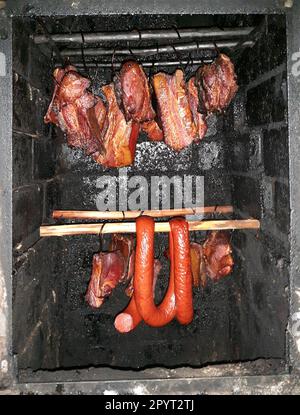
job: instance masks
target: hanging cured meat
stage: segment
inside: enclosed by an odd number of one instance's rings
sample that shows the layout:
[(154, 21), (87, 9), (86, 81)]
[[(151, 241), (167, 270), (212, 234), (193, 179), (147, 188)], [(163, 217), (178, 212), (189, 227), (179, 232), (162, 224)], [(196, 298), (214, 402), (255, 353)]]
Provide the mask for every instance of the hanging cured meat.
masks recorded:
[(116, 75), (114, 79), (116, 92), (120, 105), (124, 112), (127, 121), (132, 120), (139, 123), (142, 123), (146, 121), (150, 121), (154, 119), (155, 115), (151, 102), (150, 86), (145, 73), (141, 65), (134, 61), (128, 61), (122, 64), (120, 72)]
[(198, 90), (195, 84), (195, 77), (192, 77), (188, 82), (187, 86), (189, 103), (192, 113), (194, 122), (197, 129), (197, 141), (203, 139), (208, 129), (205, 117), (205, 115), (199, 112), (199, 105)]
[[(155, 288), (158, 276), (161, 270), (162, 266), (161, 262), (157, 259), (155, 259), (154, 262), (154, 269), (153, 288), (153, 296), (154, 294)], [(131, 277), (131, 279), (128, 285), (125, 290), (125, 292), (128, 297), (132, 297), (132, 296), (134, 292), (134, 274), (132, 274)], [(133, 271), (134, 273), (134, 269), (133, 267)]]
[(133, 235), (126, 236), (119, 234), (113, 234), (111, 243), (109, 247), (109, 251), (113, 252), (114, 251), (120, 251), (124, 259), (124, 273), (120, 281), (124, 282), (131, 281), (133, 277), (134, 271), (134, 262), (135, 252), (134, 247), (135, 243)]
[(103, 303), (106, 297), (110, 295), (115, 287), (121, 282), (124, 275), (124, 269), (125, 267), (123, 255), (118, 251), (112, 252), (94, 254), (93, 258), (92, 272), (85, 299), (90, 306), (94, 308), (99, 308)]
[(217, 112), (221, 112), (226, 109), (234, 97), (238, 89), (238, 86), (236, 80), (236, 76), (233, 64), (228, 56), (224, 54), (220, 54), (216, 60), (211, 64), (205, 65), (199, 68), (196, 74), (196, 83), (199, 90), (200, 106), (200, 111), (208, 114)]
[(203, 245), (203, 251), (207, 274), (212, 280), (217, 281), (222, 278), (230, 274), (232, 270), (234, 263), (232, 255), (232, 250), (230, 242), (229, 234), (224, 231), (212, 231), (208, 237)]
[(148, 121), (141, 124), (141, 130), (145, 132), (150, 140), (151, 141), (162, 141), (164, 138), (163, 132), (156, 120), (151, 120), (153, 121)]
[(162, 124), (165, 143), (175, 150), (179, 151), (188, 146), (195, 140), (197, 139), (197, 129), (194, 122), (187, 94), (183, 71), (179, 69), (172, 75), (160, 72), (153, 76), (153, 85), (159, 109), (160, 119)]
[(106, 98), (107, 104), (107, 113), (102, 130), (102, 140), (105, 150), (105, 154), (100, 154), (94, 157), (96, 161), (108, 167), (121, 167), (130, 165), (134, 162), (136, 144), (139, 133), (139, 124), (132, 121), (126, 122), (125, 118), (118, 105), (113, 84), (110, 84), (103, 87), (102, 90)]
[(88, 114), (89, 109), (95, 106), (97, 102), (96, 98), (93, 94), (86, 92), (80, 98), (76, 99), (74, 103), (67, 104), (61, 108), (60, 114), (65, 123), (65, 131), (67, 134), (67, 141), (69, 146), (83, 149), (88, 156), (101, 150), (102, 146), (101, 140), (98, 139), (91, 129)]
[(83, 149), (88, 154), (92, 154), (101, 151), (102, 145), (99, 133), (91, 129), (89, 112), (101, 99), (86, 90), (90, 85), (90, 80), (80, 75), (72, 65), (65, 68), (57, 68), (54, 72), (55, 87), (51, 102), (44, 118), (45, 123), (52, 123), (60, 127), (62, 131), (66, 133), (67, 137), (67, 141), (69, 146)]

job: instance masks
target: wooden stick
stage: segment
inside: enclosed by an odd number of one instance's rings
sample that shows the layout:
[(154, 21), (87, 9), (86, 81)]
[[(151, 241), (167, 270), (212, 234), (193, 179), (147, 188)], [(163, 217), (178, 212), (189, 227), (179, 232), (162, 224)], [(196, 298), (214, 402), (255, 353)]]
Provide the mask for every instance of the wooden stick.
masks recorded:
[(109, 219), (113, 220), (124, 219), (133, 219), (139, 217), (141, 214), (153, 217), (162, 217), (175, 216), (186, 215), (216, 213), (233, 213), (233, 206), (209, 206), (207, 207), (186, 208), (180, 209), (159, 210), (131, 211), (93, 211), (59, 210), (54, 210), (51, 216), (55, 219), (94, 219), (92, 220), (101, 219)]
[[(136, 233), (136, 226), (135, 222), (120, 222), (122, 223), (89, 224), (56, 225), (46, 226), (40, 226), (40, 237), (49, 236), (63, 236), (72, 235), (93, 234), (128, 233)], [(260, 221), (253, 219), (247, 219), (245, 220), (219, 220), (197, 221), (189, 221), (189, 230), (193, 231), (220, 230), (225, 229), (260, 229)], [(155, 222), (155, 232), (170, 232), (170, 227), (169, 222)]]

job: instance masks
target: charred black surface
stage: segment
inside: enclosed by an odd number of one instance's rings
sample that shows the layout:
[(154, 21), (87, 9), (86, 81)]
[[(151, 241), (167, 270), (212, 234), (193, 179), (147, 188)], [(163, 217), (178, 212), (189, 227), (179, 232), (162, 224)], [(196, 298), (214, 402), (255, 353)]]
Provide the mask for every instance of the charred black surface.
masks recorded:
[[(239, 274), (240, 287), (237, 292), (241, 299), (242, 314), (237, 308), (235, 316), (240, 315), (241, 342), (247, 339), (242, 350), (247, 354), (254, 347), (251, 343), (255, 339), (258, 349), (271, 348), (274, 353), (285, 355), (285, 333), (288, 314), (289, 236), (289, 222), (290, 218), (288, 181), (289, 177), (288, 138), (287, 126), (286, 51), (285, 17), (268, 17), (268, 30), (251, 51), (245, 51), (238, 63), (238, 78), (242, 83), (236, 103), (231, 109), (231, 118), (228, 114), (226, 128), (228, 140), (233, 149), (233, 156), (231, 161), (232, 177), (232, 196), (233, 204), (242, 216), (254, 216), (261, 219), (261, 231), (255, 235), (250, 232), (235, 232), (233, 238), (236, 256), (236, 264), (233, 275)], [(238, 124), (241, 118), (247, 121), (242, 125)], [(248, 314), (254, 317), (248, 320), (244, 317)]]

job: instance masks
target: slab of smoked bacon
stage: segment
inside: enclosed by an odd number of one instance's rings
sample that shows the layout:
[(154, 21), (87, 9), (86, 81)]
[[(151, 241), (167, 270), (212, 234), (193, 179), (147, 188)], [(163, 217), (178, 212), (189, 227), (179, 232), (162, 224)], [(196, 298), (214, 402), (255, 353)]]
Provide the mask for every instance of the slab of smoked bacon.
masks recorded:
[(102, 130), (102, 140), (105, 150), (105, 154), (98, 154), (93, 157), (97, 162), (108, 167), (121, 167), (131, 165), (134, 161), (136, 144), (139, 133), (139, 124), (132, 121), (127, 122), (122, 111), (120, 109), (118, 105), (113, 84), (102, 86), (102, 90), (106, 98), (107, 104), (107, 113)]
[(103, 303), (106, 297), (110, 295), (112, 291), (119, 283), (121, 281), (124, 274), (124, 260), (123, 255), (118, 251), (112, 252), (94, 254), (93, 259), (92, 272), (85, 298), (89, 305), (94, 308), (99, 308)]
[(224, 54), (220, 54), (216, 60), (211, 64), (205, 65), (199, 68), (196, 74), (196, 84), (199, 89), (200, 107), (200, 111), (208, 114), (216, 112), (221, 112), (226, 109), (237, 92), (238, 88), (234, 66), (229, 57)]
[(123, 63), (119, 73), (115, 76), (114, 80), (116, 93), (120, 106), (124, 111), (125, 117), (127, 121), (133, 120), (133, 121), (141, 123), (147, 121), (154, 120), (155, 114), (151, 102), (150, 86), (145, 73), (141, 65), (134, 61), (131, 60)]
[(188, 97), (191, 110), (193, 115), (193, 119), (197, 129), (197, 141), (203, 139), (208, 129), (205, 117), (205, 115), (199, 112), (199, 105), (198, 90), (195, 84), (195, 77), (193, 77), (188, 81), (187, 85)]
[(154, 75), (152, 81), (158, 104), (159, 112), (166, 144), (175, 150), (179, 151), (191, 144), (197, 137), (197, 130), (192, 115), (187, 94), (183, 71), (178, 69), (173, 75), (166, 74), (161, 72)]
[(232, 250), (230, 242), (230, 238), (228, 233), (224, 231), (212, 231), (208, 237), (203, 245), (203, 251), (207, 274), (212, 280), (217, 281), (222, 278), (230, 274), (232, 270), (234, 263), (232, 255)]

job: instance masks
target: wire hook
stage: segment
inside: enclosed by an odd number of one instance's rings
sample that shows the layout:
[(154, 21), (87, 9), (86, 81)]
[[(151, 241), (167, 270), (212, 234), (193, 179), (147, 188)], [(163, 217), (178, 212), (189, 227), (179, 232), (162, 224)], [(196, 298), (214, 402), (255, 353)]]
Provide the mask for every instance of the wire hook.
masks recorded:
[(114, 77), (115, 71), (114, 62), (116, 50), (116, 48), (115, 46), (113, 52), (112, 56), (111, 63), (112, 79)]
[(175, 53), (175, 55), (176, 55), (180, 65), (182, 71), (184, 72), (184, 66), (182, 62), (181, 57), (179, 53), (176, 49), (174, 45), (172, 44), (171, 46)]
[(179, 39), (180, 41), (182, 38), (178, 29), (176, 26), (177, 25), (174, 25), (172, 26), (175, 31), (176, 32)]
[(83, 62), (85, 72), (90, 76), (89, 69), (87, 67), (84, 53), (84, 49), (85, 41), (83, 32), (81, 30), (80, 34), (81, 33), (82, 40), (81, 47), (81, 54)]

